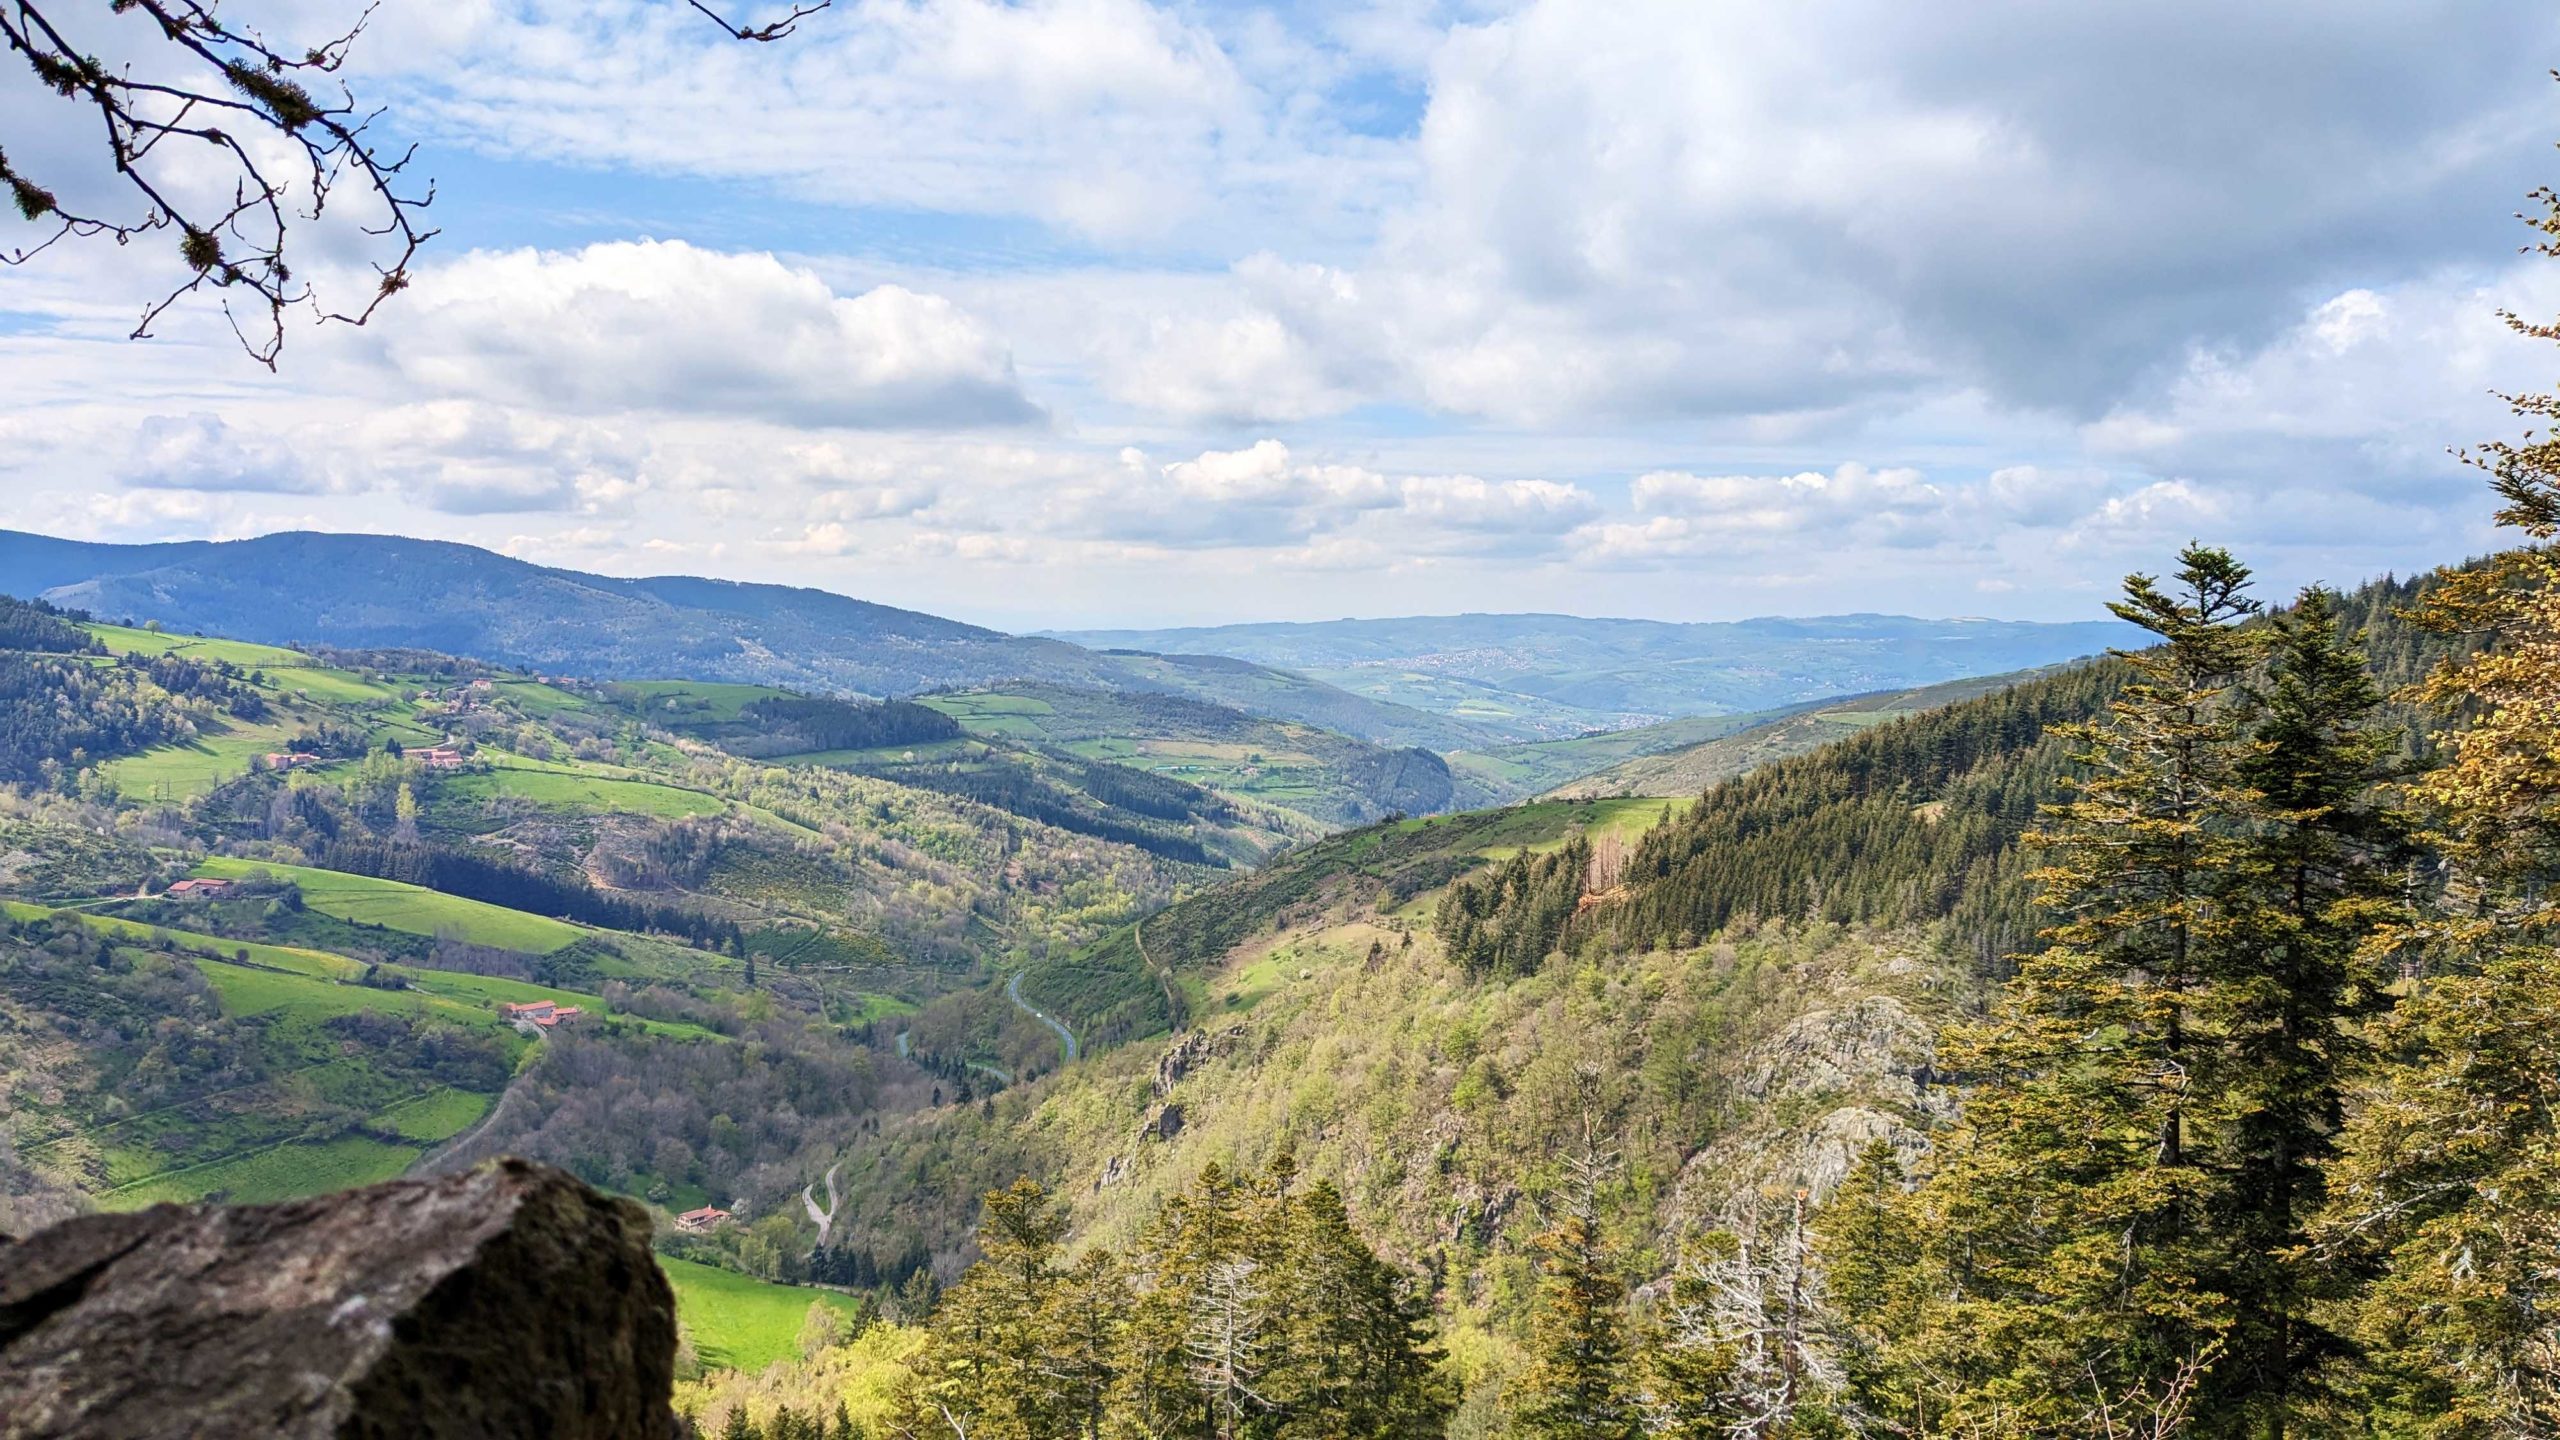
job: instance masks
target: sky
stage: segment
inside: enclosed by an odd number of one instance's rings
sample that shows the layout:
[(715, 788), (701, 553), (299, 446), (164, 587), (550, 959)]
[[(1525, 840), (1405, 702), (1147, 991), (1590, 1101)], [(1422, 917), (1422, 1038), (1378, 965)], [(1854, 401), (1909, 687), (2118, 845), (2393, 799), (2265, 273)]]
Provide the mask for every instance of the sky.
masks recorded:
[[(243, 354), (217, 305), (185, 305), (139, 342), (125, 336), (177, 259), (173, 240), (59, 246), (0, 277), (0, 526), (118, 542), (339, 529), (463, 540), (551, 566), (788, 582), (1021, 630), (1528, 609), (1688, 620), (1855, 611), (2088, 619), (2127, 571), (2163, 569), (2190, 538), (2234, 547), (2274, 594), (2452, 561), (2492, 546), (2487, 489), (2453, 450), (2519, 430), (2495, 392), (2547, 387), (2554, 355), (2499, 319), (2560, 314), (2560, 262), (2523, 251), (2526, 192), (2560, 177), (2560, 10), (2407, 0), (1728, 4), (1705, 0), (1311, 0), (1255, 5), (1098, 0), (842, 0), (771, 46), (735, 42), (679, 0), (384, 0), (344, 75), (436, 191), (415, 283), (361, 328), (294, 320), (274, 374)], [(72, 198), (112, 204), (83, 116), (23, 79), (0, 81), (10, 162)], [(302, 273), (343, 304), (380, 257), (343, 206), (303, 234)], [(222, 12), (299, 46), (345, 26), (354, 5), (234, 0)], [(101, 53), (137, 56), (125, 17), (86, 17)], [(174, 186), (223, 184), (177, 155)], [(42, 237), (7, 215), (0, 250)]]

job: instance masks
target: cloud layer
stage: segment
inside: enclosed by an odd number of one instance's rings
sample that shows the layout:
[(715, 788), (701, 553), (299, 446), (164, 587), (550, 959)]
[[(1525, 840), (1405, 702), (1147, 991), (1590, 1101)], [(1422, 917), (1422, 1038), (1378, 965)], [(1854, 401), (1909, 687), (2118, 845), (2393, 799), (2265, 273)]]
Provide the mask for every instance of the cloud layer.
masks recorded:
[[(777, 46), (741, 46), (664, 0), (472, 0), (385, 13), (352, 78), (386, 99), (469, 209), (376, 324), (299, 333), (280, 378), (243, 365), (215, 311), (180, 316), (152, 346), (125, 343), (127, 271), (94, 248), (14, 271), (0, 322), (0, 476), (24, 525), (132, 538), (304, 524), (450, 535), (570, 564), (790, 578), (1000, 621), (1037, 624), (1465, 608), (1613, 609), (1682, 616), (1843, 607), (2085, 614), (2114, 577), (2194, 535), (2243, 545), (2283, 584), (2451, 559), (2485, 544), (2477, 486), (2445, 450), (2511, 426), (2489, 391), (2533, 385), (2549, 361), (2495, 313), (2560, 314), (2560, 265), (2516, 256), (2509, 212), (2546, 163), (2560, 108), (2534, 57), (2560, 43), (2560, 16), (2439, 1), (2223, 5), (1702, 7), (1682, 0), (1391, 0), (1282, 7), (1110, 0), (854, 0)], [(5, 91), (0, 118), (39, 127), (46, 107)], [(330, 241), (316, 263), (359, 278), (358, 251)], [(11, 154), (76, 154), (36, 131)]]

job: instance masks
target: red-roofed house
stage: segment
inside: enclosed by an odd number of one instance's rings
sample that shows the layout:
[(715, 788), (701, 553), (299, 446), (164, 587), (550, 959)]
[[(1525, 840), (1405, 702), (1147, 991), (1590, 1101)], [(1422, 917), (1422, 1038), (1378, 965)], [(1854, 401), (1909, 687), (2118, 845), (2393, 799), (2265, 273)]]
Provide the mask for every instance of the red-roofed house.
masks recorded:
[(710, 1206), (705, 1206), (676, 1216), (677, 1227), (682, 1233), (695, 1234), (708, 1233), (732, 1218), (729, 1211)]
[(436, 747), (424, 749), (412, 749), (407, 752), (407, 756), (429, 769), (450, 769), (460, 767), (466, 759), (459, 750), (447, 747)]
[(503, 1017), (512, 1022), (529, 1023), (545, 1030), (555, 1028), (562, 1023), (576, 1019), (583, 1013), (577, 1006), (560, 1006), (550, 1001), (532, 1002), (505, 1002), (500, 1007)]
[(166, 896), (187, 899), (210, 898), (231, 888), (233, 881), (219, 878), (186, 878), (172, 883), (165, 892)]

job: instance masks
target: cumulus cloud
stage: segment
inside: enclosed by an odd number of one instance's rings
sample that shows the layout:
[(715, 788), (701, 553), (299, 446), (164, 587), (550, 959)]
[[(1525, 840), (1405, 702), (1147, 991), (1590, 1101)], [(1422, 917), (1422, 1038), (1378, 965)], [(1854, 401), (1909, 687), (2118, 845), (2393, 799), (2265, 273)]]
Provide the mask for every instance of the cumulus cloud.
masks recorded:
[(1449, 36), (1434, 60), (1417, 199), (1390, 215), (1371, 254), (1347, 267), (1253, 258), (1236, 266), (1231, 311), (1167, 330), (1168, 402), (1215, 414), (1250, 404), (1261, 370), (1179, 363), (1242, 346), (1287, 377), (1291, 399), (1380, 393), (1454, 413), (1544, 423), (1575, 413), (1764, 416), (1903, 406), (1915, 396), (1977, 387), (2009, 404), (2098, 415), (2197, 345), (2254, 347), (2287, 322), (2307, 275), (2413, 275), (2452, 257), (2485, 254), (2539, 152), (2544, 76), (2513, 59), (2560, 41), (2552, 15), (2435, 3), (2257, 6), (2057, 7), (2005, 0), (1937, 14), (1881, 1), (1775, 11), (1658, 0), (1541, 0)]
[(182, 416), (152, 415), (144, 418), (134, 432), (130, 452), (118, 476), (125, 484), (141, 488), (222, 492), (315, 493), (328, 489), (327, 479), (286, 442), (272, 435), (244, 433), (212, 414), (196, 413)]
[(369, 484), (395, 491), (430, 510), (460, 516), (556, 512), (592, 515), (623, 508), (646, 489), (647, 442), (611, 428), (467, 401), (443, 401), (396, 408), (369, 418), (337, 463)]
[(852, 297), (839, 296), (814, 274), (764, 254), (725, 254), (676, 241), (597, 244), (576, 252), (477, 252), (422, 272), (394, 323), (371, 328), (343, 341), (410, 389), (585, 413), (649, 410), (757, 417), (793, 424), (855, 427), (1017, 425), (1041, 418), (1020, 387), (1009, 354), (984, 326), (943, 298), (887, 284)]

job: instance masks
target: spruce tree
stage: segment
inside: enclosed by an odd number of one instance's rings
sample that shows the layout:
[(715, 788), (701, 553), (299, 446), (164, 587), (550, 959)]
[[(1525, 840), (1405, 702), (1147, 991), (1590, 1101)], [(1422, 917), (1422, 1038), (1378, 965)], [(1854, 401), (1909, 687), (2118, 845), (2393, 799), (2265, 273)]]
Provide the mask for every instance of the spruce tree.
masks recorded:
[(1271, 1278), (1276, 1326), (1273, 1367), (1264, 1385), (1282, 1436), (1367, 1437), (1382, 1440), (1439, 1434), (1451, 1402), (1436, 1378), (1427, 1307), (1393, 1268), (1378, 1258), (1353, 1229), (1340, 1192), (1329, 1182), (1320, 1182), (1286, 1206), (1285, 1228)]
[(1950, 1068), (1972, 1078), (1964, 1124), (1947, 1139), (1922, 1208), (1938, 1292), (1910, 1350), (1933, 1392), (1916, 1400), (1950, 1424), (2054, 1435), (2080, 1433), (2107, 1409), (2191, 1394), (2200, 1371), (2222, 1352), (2230, 1307), (2215, 1291), (2231, 1260), (2212, 1227), (2221, 1184), (2202, 1143), (2227, 1123), (2226, 1056), (2206, 1025), (2211, 987), (2235, 937), (2219, 882), (2240, 856), (2240, 734), (2229, 691), (2251, 666), (2259, 641), (2236, 624), (2254, 613), (2246, 570), (2221, 550), (2189, 546), (2173, 590), (2144, 575), (2130, 577), (2115, 613), (2159, 637), (2156, 648), (2122, 657), (2134, 674), (2100, 722), (2070, 728), (2083, 771), (2040, 835), (2049, 947), (2025, 961), (1987, 1022), (1951, 1031), (1944, 1048)]
[(1557, 1217), (1536, 1243), (1545, 1261), (1538, 1304), (1530, 1319), (1530, 1365), (1517, 1382), (1513, 1407), (1519, 1434), (1556, 1440), (1632, 1440), (1642, 1428), (1631, 1379), (1623, 1316), (1628, 1295), (1618, 1256), (1601, 1231), (1596, 1192), (1607, 1161), (1591, 1152), (1587, 1135), (1585, 1153), (1573, 1159), (1568, 1195)]
[(1058, 1347), (1047, 1326), (1055, 1315), (1056, 1255), (1066, 1224), (1039, 1184), (1025, 1177), (1006, 1190), (987, 1193), (978, 1238), (982, 1259), (945, 1295), (934, 1317), (934, 1355), (938, 1363), (937, 1401), (948, 1411), (969, 1421), (968, 1434), (981, 1440), (1051, 1440), (1070, 1431), (1077, 1417), (1068, 1391), (1051, 1372), (1047, 1357)]
[(2374, 804), (2378, 788), (2396, 769), (2397, 740), (2374, 722), (2381, 699), (2355, 638), (2342, 634), (2334, 596), (2317, 588), (2304, 591), (2290, 614), (2278, 615), (2266, 675), (2243, 691), (2244, 747), (2235, 772), (2245, 792), (2245, 843), (2220, 882), (2234, 933), (2216, 965), (2205, 1019), (2223, 1042), (2229, 1124), (2206, 1138), (2227, 1177), (2213, 1224), (2229, 1245), (2233, 1268), (2220, 1284), (2232, 1301), (2233, 1331), (2206, 1400), (2226, 1422), (2280, 1440), (2297, 1414), (2321, 1411), (2321, 1371), (2349, 1348), (2312, 1314), (2316, 1301), (2342, 1293), (2352, 1278), (2345, 1268), (2306, 1251), (2306, 1226), (2322, 1202), (2321, 1167), (2344, 1120), (2344, 1084), (2359, 1062), (2361, 1028), (2388, 996), (2358, 957), (2399, 898), (2398, 851), (2389, 819)]
[(1041, 1331), (1051, 1348), (1042, 1360), (1061, 1397), (1061, 1410), (1076, 1427), (1069, 1433), (1084, 1440), (1098, 1440), (1115, 1379), (1130, 1296), (1117, 1256), (1098, 1246), (1087, 1251), (1059, 1277), (1051, 1292)]
[(1920, 1404), (1921, 1387), (1897, 1366), (1895, 1346), (1916, 1329), (1924, 1302), (1922, 1239), (1905, 1189), (1903, 1168), (1892, 1142), (1879, 1138), (1867, 1144), (1816, 1220), (1817, 1254), (1824, 1271), (1839, 1344), (1843, 1408), (1855, 1419), (1874, 1422), (1888, 1432), (1926, 1433), (1925, 1415)]

